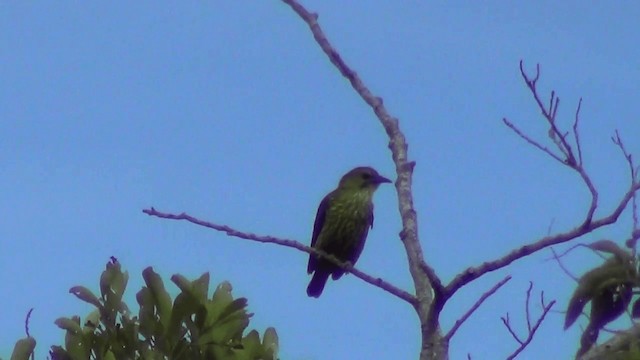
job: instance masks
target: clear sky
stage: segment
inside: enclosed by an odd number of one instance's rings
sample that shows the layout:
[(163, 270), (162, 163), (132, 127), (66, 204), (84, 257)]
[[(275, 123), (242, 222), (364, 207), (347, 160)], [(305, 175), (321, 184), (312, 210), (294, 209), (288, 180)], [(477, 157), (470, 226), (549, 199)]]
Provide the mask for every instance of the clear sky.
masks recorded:
[[(150, 265), (167, 279), (176, 272), (192, 278), (209, 271), (213, 285), (229, 279), (237, 296), (247, 296), (255, 328), (277, 327), (284, 359), (416, 359), (419, 347), (419, 327), (412, 309), (394, 297), (351, 276), (329, 283), (320, 299), (307, 298), (306, 254), (286, 248), (247, 242), (186, 223), (147, 217), (140, 211), (149, 205), (166, 212), (182, 212), (247, 231), (309, 242), (316, 206), (344, 172), (358, 165), (371, 165), (388, 178), (395, 175), (384, 131), (373, 114), (319, 50), (305, 24), (283, 2), (273, 1), (136, 1), (84, 2), (6, 1), (0, 3), (0, 294), (0, 356), (7, 359), (16, 339), (23, 337), (24, 315), (32, 306), (31, 333), (38, 339), (37, 358), (43, 359), (50, 345), (63, 342), (63, 333), (52, 323), (58, 316), (85, 315), (91, 309), (67, 292), (71, 286), (83, 284), (97, 291), (99, 276), (110, 256), (116, 256), (130, 275), (127, 299), (132, 304), (142, 283), (141, 270)], [(518, 61), (524, 59), (529, 70), (542, 64), (541, 91), (555, 89), (561, 98), (559, 118), (563, 127), (571, 123), (578, 99), (583, 96), (581, 132), (587, 168), (600, 191), (599, 215), (608, 214), (628, 186), (627, 166), (609, 138), (618, 128), (631, 151), (640, 157), (640, 95), (639, 4), (632, 2), (464, 2), (382, 1), (356, 2), (308, 0), (303, 3), (320, 15), (319, 21), (336, 48), (399, 120), (409, 143), (409, 157), (417, 162), (414, 185), (421, 240), (427, 260), (446, 282), (465, 268), (498, 257), (551, 231), (568, 230), (582, 220), (590, 197), (578, 177), (510, 132), (500, 121), (506, 116), (538, 140), (548, 140), (541, 116), (519, 75)], [(502, 359), (517, 347), (499, 319), (508, 311), (515, 327), (524, 334), (524, 296), (530, 280), (547, 300), (557, 299), (556, 311), (564, 310), (574, 284), (543, 251), (462, 289), (445, 309), (441, 323), (446, 330), (486, 290), (509, 273), (514, 278), (476, 312), (451, 341), (451, 359)], [(393, 186), (382, 186), (376, 195), (376, 222), (357, 267), (411, 291), (412, 284), (398, 233), (401, 228)], [(576, 351), (580, 326), (562, 331), (562, 313), (551, 313), (522, 359), (568, 359)], [(619, 223), (582, 239), (587, 242), (607, 237), (621, 243), (630, 232), (628, 211)], [(579, 249), (565, 260), (576, 275), (598, 262), (596, 256)]]

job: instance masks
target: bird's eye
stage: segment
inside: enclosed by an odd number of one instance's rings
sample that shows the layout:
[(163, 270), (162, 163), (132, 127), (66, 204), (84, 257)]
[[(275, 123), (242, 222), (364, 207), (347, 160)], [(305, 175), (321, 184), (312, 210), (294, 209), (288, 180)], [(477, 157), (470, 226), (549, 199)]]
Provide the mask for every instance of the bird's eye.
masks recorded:
[(372, 176), (371, 174), (367, 173), (363, 173), (362, 176), (363, 179), (366, 180), (370, 179)]

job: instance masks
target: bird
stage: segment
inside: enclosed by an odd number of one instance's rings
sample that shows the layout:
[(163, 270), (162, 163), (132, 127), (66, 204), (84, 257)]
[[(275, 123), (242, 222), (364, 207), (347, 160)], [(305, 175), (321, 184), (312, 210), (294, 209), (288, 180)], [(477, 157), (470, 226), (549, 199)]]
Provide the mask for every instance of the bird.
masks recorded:
[[(382, 176), (374, 168), (362, 166), (352, 169), (342, 177), (336, 189), (325, 196), (320, 203), (314, 222), (311, 244), (312, 248), (334, 256), (341, 261), (355, 264), (363, 250), (369, 229), (373, 227), (374, 217), (374, 206), (372, 200), (374, 192), (378, 189), (379, 185), (392, 181)], [(346, 271), (327, 259), (310, 254), (307, 268), (308, 274), (314, 274), (307, 288), (307, 296), (317, 298), (321, 295), (330, 275), (333, 280), (338, 280)]]

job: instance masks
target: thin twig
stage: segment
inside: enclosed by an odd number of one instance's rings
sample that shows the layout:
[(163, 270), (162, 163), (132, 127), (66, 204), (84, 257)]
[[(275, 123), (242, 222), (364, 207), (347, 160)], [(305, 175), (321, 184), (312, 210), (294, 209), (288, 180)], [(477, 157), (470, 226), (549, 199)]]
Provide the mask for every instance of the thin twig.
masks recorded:
[(478, 309), (485, 300), (495, 293), (495, 292), (512, 278), (511, 276), (507, 276), (497, 283), (490, 289), (483, 294), (473, 305), (468, 311), (464, 313), (462, 317), (458, 319), (450, 330), (445, 336), (445, 339), (450, 340), (451, 338), (462, 324)]
[(560, 258), (553, 247), (549, 247), (553, 255), (553, 257), (557, 262), (560, 267), (563, 271), (563, 272), (577, 283), (578, 282), (578, 278), (569, 271), (565, 266), (560, 259)]
[(532, 329), (532, 330), (527, 338), (521, 346), (509, 356), (508, 355), (507, 360), (511, 360), (516, 358), (519, 353), (523, 351), (526, 346), (531, 342), (536, 332), (541, 324), (544, 320), (546, 316), (557, 301), (553, 300), (544, 308), (541, 316), (536, 322)]
[(578, 152), (578, 163), (581, 167), (583, 164), (582, 152), (581, 147), (579, 133), (579, 124), (580, 114), (582, 102), (582, 98), (580, 98), (579, 101), (575, 114), (575, 118), (573, 126), (573, 132)]
[(25, 332), (27, 336), (27, 337), (31, 337), (29, 329), (29, 324), (30, 318), (34, 309), (35, 308), (30, 308), (26, 316), (25, 323)]
[(581, 177), (583, 181), (587, 187), (591, 195), (591, 199), (590, 206), (585, 217), (583, 224), (584, 227), (591, 223), (596, 210), (598, 205), (598, 200), (599, 196), (594, 184), (584, 169), (581, 165), (577, 165), (575, 169)]
[(561, 164), (566, 165), (564, 160), (550, 150), (546, 147), (541, 145), (541, 144), (534, 140), (532, 138), (525, 134), (506, 118), (503, 118), (503, 123), (512, 130), (519, 136), (530, 144), (537, 148), (546, 153), (554, 159), (561, 163)]
[[(550, 94), (549, 109), (544, 105), (537, 91), (537, 83), (540, 77), (540, 67), (537, 63), (534, 77), (527, 76), (521, 60), (520, 65), (520, 71), (523, 78), (548, 124), (551, 132), (560, 138), (560, 144), (556, 143), (559, 149), (567, 158), (563, 159), (521, 131), (513, 124), (504, 117), (503, 122), (527, 142), (578, 173), (591, 194), (591, 201), (583, 222), (571, 230), (554, 235), (548, 235), (529, 244), (521, 247), (496, 260), (486, 262), (476, 267), (470, 267), (455, 277), (445, 288), (445, 292), (448, 298), (462, 287), (489, 272), (497, 270), (507, 266), (514, 261), (554, 245), (567, 242), (589, 233), (599, 228), (616, 222), (631, 200), (636, 196), (636, 192), (640, 189), (640, 182), (633, 178), (628, 189), (614, 210), (608, 215), (595, 220), (593, 218), (598, 205), (598, 193), (591, 179), (581, 163), (577, 162), (571, 146), (567, 141), (567, 134), (563, 134), (557, 126), (556, 116), (559, 101), (554, 91)], [(579, 113), (581, 106), (581, 100), (576, 113), (575, 128), (576, 142), (579, 143), (578, 126)], [(621, 145), (626, 158), (631, 163), (631, 157)], [(618, 136), (612, 140), (619, 146), (621, 142)], [(633, 233), (640, 235), (640, 230)]]
[(573, 131), (578, 152), (577, 160), (572, 148), (567, 139), (568, 132), (562, 133), (558, 127), (556, 118), (559, 105), (559, 99), (553, 90), (551, 93), (548, 108), (542, 102), (537, 89), (537, 82), (540, 76), (540, 67), (537, 63), (536, 70), (536, 74), (533, 80), (524, 72), (523, 62), (520, 60), (520, 71), (523, 78), (549, 126), (549, 136), (560, 151), (564, 155), (564, 159), (557, 155), (547, 148), (534, 140), (529, 136), (520, 131), (517, 127), (504, 119), (505, 124), (517, 133), (522, 138), (537, 148), (543, 151), (578, 173), (590, 192), (591, 196), (591, 202), (585, 219), (584, 224), (590, 223), (596, 210), (598, 203), (598, 194), (592, 181), (584, 168), (582, 160), (582, 151), (581, 147), (578, 127), (579, 121), (579, 114), (583, 100), (580, 100), (576, 113), (573, 127)]
[(526, 308), (527, 332), (528, 334), (526, 339), (522, 340), (515, 332), (510, 323), (509, 314), (505, 317), (501, 317), (504, 325), (515, 340), (519, 343), (519, 347), (510, 355), (507, 358), (507, 360), (512, 360), (530, 344), (536, 332), (548, 313), (554, 305), (556, 301), (552, 300), (549, 304), (545, 305), (544, 296), (544, 292), (541, 292), (541, 303), (543, 310), (541, 315), (533, 326), (531, 326), (529, 307), (530, 298), (533, 285), (530, 281), (530, 285), (527, 291), (526, 302)]
[[(612, 140), (620, 149), (628, 164), (631, 180), (634, 184), (640, 182), (638, 178), (638, 167), (635, 166), (633, 160), (632, 155), (627, 151), (618, 131), (617, 129)], [(632, 201), (632, 223), (631, 236), (626, 246), (630, 247), (635, 255), (637, 241), (640, 236), (638, 215), (637, 196), (635, 192)]]
[(522, 76), (530, 90), (544, 117), (549, 124), (551, 129), (560, 139), (560, 143), (556, 142), (560, 151), (566, 156), (567, 164), (571, 166), (577, 163), (573, 154), (571, 146), (566, 139), (566, 134), (562, 133), (557, 126), (556, 121), (556, 116), (559, 105), (559, 99), (553, 90), (551, 94), (549, 104), (548, 110), (543, 103), (537, 91), (537, 82), (540, 76), (540, 67), (537, 63), (536, 70), (536, 76), (532, 81), (524, 70), (523, 60), (520, 60), (520, 71)]
[(530, 301), (531, 292), (533, 287), (533, 282), (529, 280), (529, 286), (526, 293), (525, 310), (527, 325), (527, 331), (531, 333), (531, 319), (529, 307)]
[(376, 278), (361, 271), (354, 267), (348, 262), (342, 262), (333, 256), (305, 245), (297, 241), (269, 236), (260, 236), (252, 233), (248, 233), (237, 230), (225, 225), (216, 224), (196, 218), (185, 213), (177, 214), (159, 212), (154, 207), (142, 210), (145, 214), (165, 219), (178, 220), (185, 220), (194, 224), (225, 233), (229, 236), (264, 243), (270, 243), (292, 248), (311, 254), (325, 258), (361, 279), (398, 297), (415, 306), (417, 299), (409, 293), (380, 278)]
[(520, 339), (513, 329), (510, 324), (510, 319), (508, 311), (506, 315), (506, 316), (500, 318), (505, 326), (512, 336), (518, 343), (523, 344), (523, 341), (521, 340)]
[[(588, 249), (601, 258), (601, 259), (605, 260), (608, 258), (605, 255), (593, 248), (588, 244), (580, 243), (576, 243), (578, 244), (573, 245), (569, 248), (560, 254), (559, 257), (564, 257), (575, 249), (583, 247)], [(602, 239), (605, 240), (607, 239)]]

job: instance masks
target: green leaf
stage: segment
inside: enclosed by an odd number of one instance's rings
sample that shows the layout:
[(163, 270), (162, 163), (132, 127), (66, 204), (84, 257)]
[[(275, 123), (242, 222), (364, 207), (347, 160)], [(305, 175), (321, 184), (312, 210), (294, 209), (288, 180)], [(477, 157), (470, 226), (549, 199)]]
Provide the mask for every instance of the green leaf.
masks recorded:
[(80, 326), (80, 321), (79, 317), (75, 316), (71, 318), (60, 318), (56, 319), (54, 323), (60, 328), (74, 334), (79, 334), (83, 331), (82, 330)]
[(194, 294), (200, 302), (204, 303), (208, 299), (209, 284), (210, 280), (208, 271), (192, 282), (192, 287)]
[(219, 318), (222, 319), (235, 315), (235, 313), (240, 312), (244, 315), (246, 315), (245, 309), (248, 302), (246, 298), (239, 298), (234, 300), (224, 308), (224, 310), (219, 314)]
[(85, 318), (84, 327), (83, 331), (86, 333), (89, 332), (93, 332), (97, 328), (100, 323), (100, 311), (96, 309), (90, 313)]
[(185, 293), (181, 293), (175, 298), (171, 314), (171, 318), (167, 332), (167, 337), (172, 343), (183, 337), (182, 330), (182, 324), (193, 314), (195, 314), (198, 309), (199, 305), (192, 296)]
[(67, 352), (73, 360), (82, 360), (89, 359), (90, 350), (83, 341), (83, 338), (81, 334), (77, 334), (67, 331), (65, 338), (65, 348)]
[(260, 342), (260, 338), (259, 334), (256, 330), (252, 330), (242, 339), (242, 343), (243, 347), (241, 351), (237, 352), (239, 356), (237, 357), (243, 360), (264, 359), (263, 354), (263, 348)]
[(116, 274), (120, 273), (120, 266), (118, 262), (109, 262), (106, 264), (106, 268), (101, 275), (100, 282), (101, 295), (103, 300), (106, 301), (108, 296), (112, 295), (112, 285), (113, 279), (116, 275)]
[(31, 337), (29, 337), (18, 340), (15, 345), (10, 360), (29, 360), (30, 357), (35, 349), (36, 343), (35, 339)]
[(617, 257), (612, 257), (599, 267), (591, 270), (582, 276), (579, 280), (578, 286), (570, 299), (565, 317), (565, 324), (564, 328), (566, 329), (572, 325), (582, 312), (585, 305), (597, 294), (599, 290), (605, 283), (610, 285), (611, 283), (624, 284), (638, 284), (637, 274), (633, 263), (621, 262)]
[(120, 264), (116, 261), (106, 263), (106, 268), (101, 275), (100, 284), (101, 293), (104, 304), (102, 318), (103, 324), (108, 328), (112, 328), (116, 325), (117, 312), (124, 312), (128, 313), (128, 308), (124, 302), (122, 302), (122, 297), (128, 281), (128, 273), (121, 271)]
[(165, 288), (162, 280), (158, 274), (154, 272), (152, 267), (148, 267), (143, 272), (143, 277), (147, 286), (150, 290), (155, 305), (158, 311), (159, 320), (165, 330), (168, 327), (170, 320), (172, 305), (170, 296)]
[(176, 274), (171, 277), (171, 281), (174, 282), (183, 293), (190, 293), (191, 291), (191, 283), (188, 279), (183, 276), (179, 274)]
[(226, 281), (224, 281), (218, 285), (212, 297), (212, 300), (216, 302), (220, 302), (225, 304), (230, 302), (234, 299), (233, 298), (231, 294), (232, 290), (232, 287), (230, 283)]
[(151, 339), (156, 333), (156, 322), (154, 308), (153, 296), (150, 289), (148, 287), (144, 287), (136, 294), (136, 298), (139, 305), (139, 318), (140, 326), (139, 330), (142, 335), (147, 339)]
[(270, 327), (265, 330), (263, 337), (263, 343), (262, 341), (263, 346), (267, 351), (270, 356), (267, 360), (276, 360), (278, 357), (279, 349), (279, 345), (278, 336), (276, 331), (274, 327)]
[(589, 325), (592, 329), (602, 329), (605, 325), (614, 320), (624, 313), (630, 303), (632, 295), (632, 288), (630, 284), (621, 284), (615, 279), (611, 279), (601, 285), (597, 292), (592, 299), (590, 320)]
[(85, 287), (81, 286), (74, 286), (68, 291), (81, 300), (93, 305), (98, 308), (102, 308), (102, 305), (99, 300), (97, 296), (94, 295), (90, 290)]
[(73, 360), (71, 357), (62, 347), (58, 346), (51, 346), (50, 352), (49, 353), (51, 357), (52, 360)]

